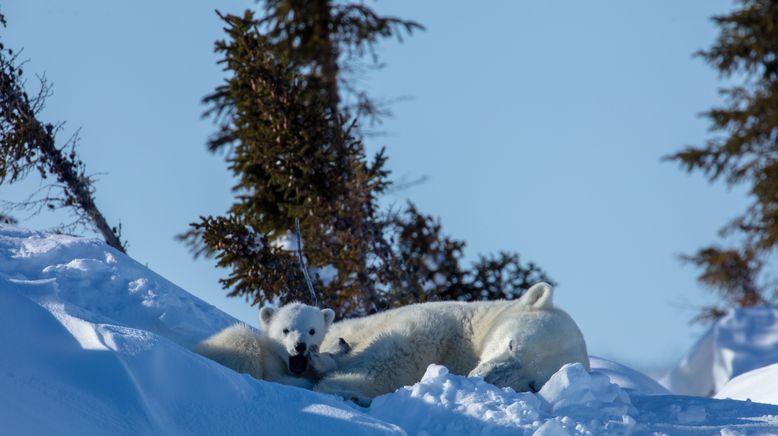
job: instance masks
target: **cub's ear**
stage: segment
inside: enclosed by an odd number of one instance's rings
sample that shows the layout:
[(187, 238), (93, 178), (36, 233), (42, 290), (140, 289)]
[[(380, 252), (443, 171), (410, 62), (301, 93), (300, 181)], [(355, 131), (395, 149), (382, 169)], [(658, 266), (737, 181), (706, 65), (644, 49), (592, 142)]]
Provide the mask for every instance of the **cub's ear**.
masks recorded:
[(553, 308), (553, 291), (551, 286), (547, 283), (543, 282), (539, 282), (531, 287), (522, 295), (518, 301), (525, 306), (537, 309), (548, 309)]
[(259, 313), (259, 317), (260, 323), (263, 327), (268, 328), (269, 324), (274, 313), (274, 309), (266, 306), (261, 308)]
[(325, 323), (328, 327), (333, 323), (335, 317), (335, 313), (332, 309), (326, 308), (321, 310)]

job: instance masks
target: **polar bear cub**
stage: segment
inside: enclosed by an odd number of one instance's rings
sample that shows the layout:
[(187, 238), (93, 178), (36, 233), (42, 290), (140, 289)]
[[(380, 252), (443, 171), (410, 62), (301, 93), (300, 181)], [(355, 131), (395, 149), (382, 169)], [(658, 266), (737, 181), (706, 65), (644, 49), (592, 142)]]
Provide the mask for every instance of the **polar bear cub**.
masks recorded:
[[(263, 307), (258, 314), (262, 328), (259, 332), (244, 324), (236, 324), (221, 331), (202, 342), (195, 348), (196, 352), (238, 372), (247, 373), (256, 378), (306, 388), (312, 387), (313, 383), (326, 372), (335, 369), (337, 356), (329, 353), (318, 353), (318, 349), (335, 317), (334, 311), (328, 308), (322, 309), (299, 303), (290, 303), (278, 309)], [(335, 347), (336, 353), (343, 354), (348, 353), (348, 344), (339, 344)]]

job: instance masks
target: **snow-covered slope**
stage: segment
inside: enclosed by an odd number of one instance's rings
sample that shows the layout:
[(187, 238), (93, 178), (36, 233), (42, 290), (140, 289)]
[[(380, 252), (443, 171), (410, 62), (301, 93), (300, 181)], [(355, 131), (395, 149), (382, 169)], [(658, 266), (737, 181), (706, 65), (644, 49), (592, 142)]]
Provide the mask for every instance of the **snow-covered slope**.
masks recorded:
[(0, 341), (5, 351), (0, 359), (0, 433), (12, 435), (100, 434), (111, 435), (152, 434), (252, 434), (260, 430), (269, 434), (286, 434), (292, 417), (296, 431), (306, 435), (315, 433), (324, 425), (341, 434), (367, 434), (400, 433), (396, 427), (365, 416), (336, 399), (270, 383), (256, 381), (245, 375), (240, 375), (196, 355), (168, 340), (150, 332), (107, 323), (91, 323), (71, 314), (56, 305), (41, 306), (22, 295), (4, 287), (0, 292)]
[(740, 374), (778, 362), (778, 308), (770, 307), (736, 308), (714, 324), (692, 348), (675, 368), (662, 380), (662, 384), (674, 393), (690, 395), (712, 395), (720, 391), (727, 382)]
[(237, 322), (234, 318), (186, 292), (150, 270), (98, 240), (42, 233), (6, 226), (0, 227), (0, 286), (15, 288), (42, 306), (63, 306), (57, 312), (68, 313), (72, 311), (81, 319), (94, 322), (110, 321), (155, 333), (187, 347), (191, 347), (215, 331)]
[(232, 371), (189, 351), (191, 345), (234, 320), (98, 241), (0, 226), (0, 368), (0, 434), (18, 435), (97, 434), (318, 434), (491, 434), (621, 434), (663, 432), (669, 434), (735, 432), (778, 433), (778, 407), (738, 401), (664, 395), (664, 391), (640, 373), (613, 362), (595, 358), (591, 375), (579, 365), (568, 365), (557, 372), (538, 394), (518, 393), (487, 384), (481, 379), (449, 374), (445, 368), (432, 364), (421, 382), (376, 399), (368, 410), (335, 397), (254, 379)]

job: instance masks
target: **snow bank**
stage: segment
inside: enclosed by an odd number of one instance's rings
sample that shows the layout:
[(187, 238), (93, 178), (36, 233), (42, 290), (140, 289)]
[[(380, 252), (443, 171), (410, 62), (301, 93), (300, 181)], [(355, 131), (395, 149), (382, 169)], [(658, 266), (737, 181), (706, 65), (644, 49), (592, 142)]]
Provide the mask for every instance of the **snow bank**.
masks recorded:
[(727, 398), (741, 400), (749, 400), (763, 403), (778, 404), (778, 364), (774, 364), (742, 374), (736, 377), (723, 386), (721, 390), (716, 394), (715, 398)]
[(98, 240), (30, 231), (9, 226), (0, 226), (0, 286), (16, 288), (38, 303), (45, 306), (64, 306), (63, 311), (76, 311), (79, 318), (94, 322), (112, 321), (158, 334), (189, 348), (211, 334), (238, 321), (232, 317), (188, 293), (140, 264)]
[(150, 332), (109, 324), (94, 324), (70, 315), (56, 306), (42, 307), (19, 293), (4, 286), (0, 290), (0, 343), (7, 351), (0, 358), (0, 420), (4, 434), (22, 435), (95, 434), (129, 435), (146, 434), (288, 434), (290, 424), (298, 434), (314, 434), (323, 426), (341, 434), (401, 434), (395, 426), (368, 417), (336, 398), (253, 379), (246, 375), (240, 375)]
[(673, 370), (661, 380), (662, 384), (673, 392), (680, 394), (710, 396), (720, 391), (725, 384), (734, 377), (749, 371), (778, 362), (778, 308), (769, 307), (737, 308), (715, 323)]
[(737, 401), (667, 395), (644, 375), (616, 363), (594, 358), (592, 374), (578, 364), (563, 366), (538, 393), (519, 393), (491, 385), (476, 377), (470, 378), (451, 374), (443, 367), (431, 364), (421, 382), (377, 398), (368, 410), (336, 397), (253, 379), (221, 366), (189, 351), (191, 345), (235, 320), (194, 297), (125, 256), (95, 240), (34, 232), (0, 225), (0, 378), (0, 433), (17, 435), (166, 434), (225, 434), (354, 435), (393, 434), (434, 435), (457, 434), (613, 435), (653, 433), (778, 433), (778, 406)]
[(593, 373), (599, 373), (608, 377), (611, 382), (619, 386), (629, 393), (646, 394), (651, 395), (670, 394), (670, 392), (656, 381), (648, 376), (624, 365), (605, 359), (593, 356), (590, 356), (590, 365)]
[(486, 435), (607, 435), (648, 434), (778, 434), (778, 407), (748, 402), (668, 395), (650, 395), (628, 392), (610, 381), (607, 375), (594, 371), (590, 374), (579, 364), (569, 364), (560, 369), (537, 394), (515, 392), (509, 388), (501, 389), (489, 384), (477, 377), (470, 378), (451, 374), (443, 366), (431, 365), (420, 382), (375, 399), (368, 412), (371, 417), (396, 424), (411, 435), (481, 434)]
[(551, 378), (538, 394), (514, 392), (510, 389), (501, 389), (485, 382), (479, 377), (470, 378), (451, 374), (442, 366), (430, 365), (421, 381), (413, 386), (403, 388), (394, 393), (376, 398), (370, 408), (370, 415), (384, 421), (396, 423), (410, 434), (478, 434), (501, 435), (532, 434), (540, 430), (542, 435), (551, 430), (576, 433), (612, 431), (623, 434), (635, 425), (635, 421), (627, 413), (631, 408), (629, 396), (617, 386), (609, 382), (607, 376), (590, 374), (579, 364), (571, 364), (564, 367)]

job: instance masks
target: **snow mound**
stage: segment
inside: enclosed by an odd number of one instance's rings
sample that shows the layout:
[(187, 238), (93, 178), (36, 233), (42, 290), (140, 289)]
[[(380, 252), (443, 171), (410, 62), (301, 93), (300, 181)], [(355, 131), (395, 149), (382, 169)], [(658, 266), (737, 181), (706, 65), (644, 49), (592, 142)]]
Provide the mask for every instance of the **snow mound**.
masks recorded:
[(312, 434), (325, 425), (336, 434), (401, 434), (395, 426), (368, 417), (336, 398), (253, 379), (246, 375), (240, 375), (150, 332), (109, 324), (95, 324), (71, 316), (54, 306), (42, 307), (16, 292), (3, 287), (0, 291), (0, 345), (14, 351), (0, 356), (0, 420), (3, 424), (3, 434), (25, 435), (90, 434), (136, 435), (141, 434), (188, 434), (193, 435), (265, 433), (270, 434), (289, 434), (290, 416), (294, 416), (294, 429), (301, 434)]
[(701, 395), (710, 396), (718, 393), (728, 381), (740, 374), (778, 362), (778, 308), (770, 307), (735, 308), (712, 326), (708, 331), (692, 348), (675, 368), (661, 380), (662, 384), (675, 393), (689, 395)]
[(763, 403), (778, 404), (778, 364), (773, 364), (740, 375), (731, 380), (716, 394), (715, 398), (727, 398), (741, 400), (749, 400)]
[(631, 419), (628, 414), (635, 414), (636, 410), (632, 406), (629, 395), (617, 385), (612, 383), (606, 375), (588, 372), (580, 363), (564, 365), (540, 390), (539, 395), (550, 405), (552, 413), (565, 415), (586, 416), (594, 419), (609, 418), (615, 416), (622, 416), (627, 422)]
[(579, 364), (569, 364), (560, 369), (537, 394), (515, 392), (508, 388), (499, 388), (484, 382), (480, 377), (467, 377), (450, 374), (446, 368), (438, 365), (430, 365), (419, 383), (376, 398), (368, 410), (369, 415), (382, 421), (394, 423), (411, 435), (483, 434), (488, 435), (554, 435), (699, 434), (778, 434), (778, 407), (748, 402), (670, 395), (629, 393), (610, 381), (607, 375), (594, 371), (590, 374)]
[(0, 286), (19, 289), (36, 302), (47, 307), (59, 307), (56, 311), (75, 314), (81, 319), (96, 322), (110, 321), (155, 333), (190, 348), (212, 333), (238, 321), (190, 294), (99, 240), (43, 233), (0, 225)]
[(540, 425), (541, 402), (538, 397), (530, 393), (518, 393), (491, 385), (476, 377), (471, 378), (450, 374), (446, 368), (438, 365), (430, 365), (421, 381), (414, 385), (374, 399), (369, 412), (371, 416), (389, 422), (394, 422), (410, 434), (488, 434), (493, 435), (514, 434), (518, 431), (532, 431)]
[(589, 374), (581, 364), (571, 364), (563, 367), (546, 383), (538, 394), (516, 392), (486, 383), (479, 377), (467, 377), (450, 374), (446, 368), (438, 365), (430, 365), (421, 381), (413, 386), (403, 388), (394, 393), (376, 398), (370, 408), (370, 416), (397, 424), (410, 434), (487, 434), (491, 435), (540, 434), (627, 434), (637, 423), (628, 413), (636, 413), (626, 392), (611, 382), (605, 374)]
[(605, 359), (593, 356), (590, 356), (590, 365), (593, 373), (599, 373), (607, 376), (611, 382), (622, 388), (628, 393), (632, 393), (654, 395), (670, 394), (670, 392), (656, 381), (650, 377), (638, 371), (621, 364)]

